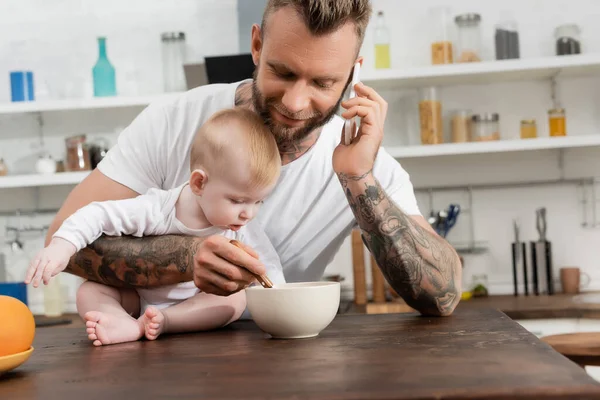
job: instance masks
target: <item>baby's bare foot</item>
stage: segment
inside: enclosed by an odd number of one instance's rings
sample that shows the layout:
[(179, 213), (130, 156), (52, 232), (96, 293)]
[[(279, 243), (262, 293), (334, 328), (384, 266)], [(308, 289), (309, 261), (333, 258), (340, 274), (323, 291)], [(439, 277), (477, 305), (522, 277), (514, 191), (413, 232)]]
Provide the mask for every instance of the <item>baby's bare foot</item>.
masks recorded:
[(88, 334), (88, 338), (93, 341), (93, 345), (97, 346), (135, 341), (140, 339), (144, 333), (144, 326), (139, 319), (137, 320), (131, 317), (116, 316), (101, 312), (92, 311), (85, 314), (84, 318), (86, 322), (86, 330)]
[(163, 332), (165, 324), (165, 317), (163, 313), (159, 310), (151, 306), (146, 309), (144, 314), (140, 318), (143, 322), (145, 329), (145, 337), (149, 340), (153, 340), (157, 339), (159, 335)]

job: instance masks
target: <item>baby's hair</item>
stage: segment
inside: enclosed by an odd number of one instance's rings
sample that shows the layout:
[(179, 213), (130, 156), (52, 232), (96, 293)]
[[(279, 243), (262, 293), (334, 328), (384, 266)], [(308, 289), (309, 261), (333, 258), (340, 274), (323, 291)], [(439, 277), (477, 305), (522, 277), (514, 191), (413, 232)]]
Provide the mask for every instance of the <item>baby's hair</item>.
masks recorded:
[(265, 123), (256, 113), (242, 108), (232, 108), (219, 111), (211, 116), (199, 129), (193, 141), (190, 158), (190, 166), (192, 171), (199, 168), (203, 169), (209, 174), (219, 174), (225, 171), (231, 163), (243, 160), (249, 163), (247, 167), (250, 173), (250, 180), (248, 184), (252, 187), (262, 187), (272, 184), (279, 174), (281, 163), (279, 151), (274, 137)]

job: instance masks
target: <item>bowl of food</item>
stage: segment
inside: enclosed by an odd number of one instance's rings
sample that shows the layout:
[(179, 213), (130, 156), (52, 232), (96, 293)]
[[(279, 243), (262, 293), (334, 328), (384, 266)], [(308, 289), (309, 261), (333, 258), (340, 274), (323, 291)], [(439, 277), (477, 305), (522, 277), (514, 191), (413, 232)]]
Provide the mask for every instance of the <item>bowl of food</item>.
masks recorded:
[(32, 344), (35, 336), (35, 320), (33, 315), (27, 306), (23, 302), (16, 298), (10, 296), (0, 295), (0, 328), (0, 375), (14, 369), (24, 363), (30, 356), (33, 350)]
[(265, 332), (278, 339), (295, 339), (315, 337), (332, 322), (339, 309), (341, 287), (339, 282), (322, 282), (287, 283), (277, 284), (271, 288), (265, 288), (261, 286), (253, 286), (246, 289), (247, 307), (255, 323)]

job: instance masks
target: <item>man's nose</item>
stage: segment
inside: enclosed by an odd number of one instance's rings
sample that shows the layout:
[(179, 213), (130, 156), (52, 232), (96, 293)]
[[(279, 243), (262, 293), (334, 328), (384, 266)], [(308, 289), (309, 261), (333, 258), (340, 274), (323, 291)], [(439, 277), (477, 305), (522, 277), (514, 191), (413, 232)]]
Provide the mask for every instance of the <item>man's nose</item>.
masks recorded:
[(288, 87), (282, 99), (282, 103), (286, 109), (290, 112), (295, 114), (301, 112), (309, 107), (310, 103), (309, 94), (309, 89), (305, 83), (299, 80)]

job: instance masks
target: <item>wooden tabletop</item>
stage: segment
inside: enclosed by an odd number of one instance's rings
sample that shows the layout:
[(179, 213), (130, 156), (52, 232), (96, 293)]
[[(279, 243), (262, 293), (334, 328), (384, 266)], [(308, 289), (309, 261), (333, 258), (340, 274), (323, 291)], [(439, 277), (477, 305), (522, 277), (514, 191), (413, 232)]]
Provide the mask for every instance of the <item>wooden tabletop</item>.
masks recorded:
[(509, 399), (537, 399), (549, 397), (556, 399), (600, 399), (600, 386), (579, 367), (556, 352), (498, 310), (462, 310), (447, 318), (427, 318), (414, 315), (339, 315), (318, 338), (299, 340), (271, 340), (251, 322), (239, 322), (221, 331), (195, 334), (165, 336), (154, 342), (144, 341), (94, 348), (80, 326), (71, 325), (38, 329), (34, 345), (36, 349), (28, 362), (0, 379), (0, 399), (168, 399), (226, 398), (249, 399), (267, 398), (276, 399)]

